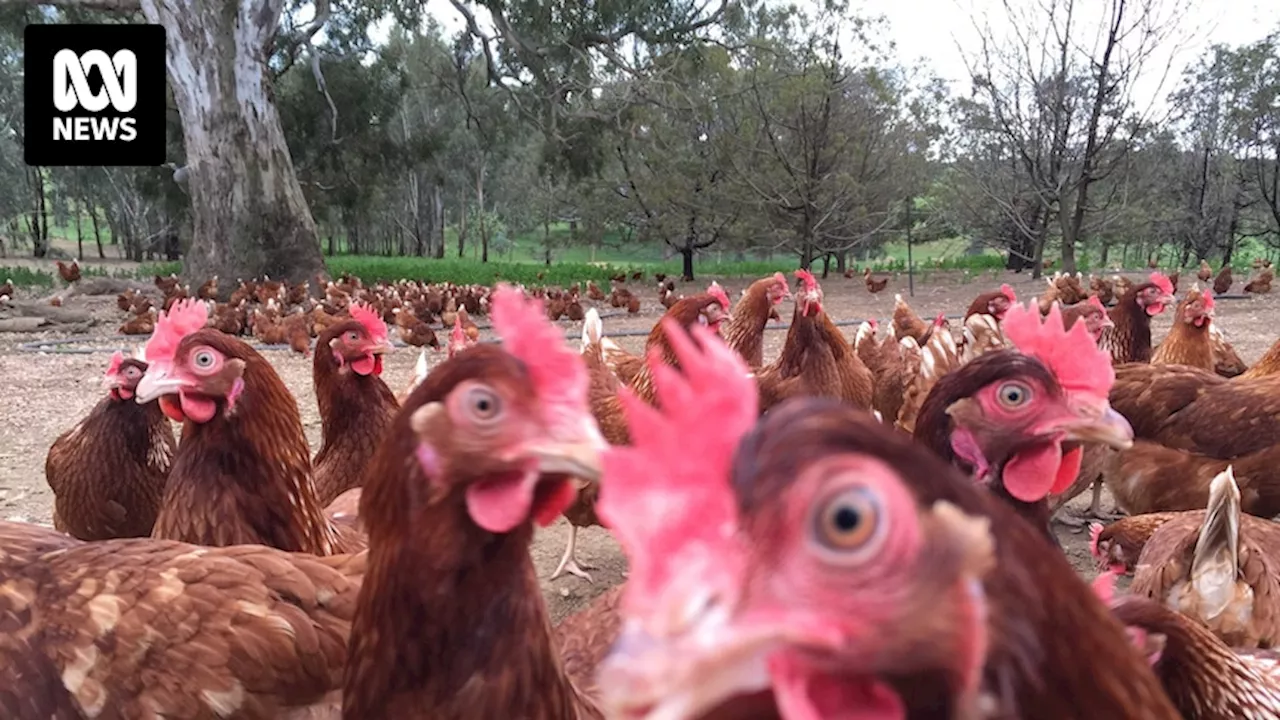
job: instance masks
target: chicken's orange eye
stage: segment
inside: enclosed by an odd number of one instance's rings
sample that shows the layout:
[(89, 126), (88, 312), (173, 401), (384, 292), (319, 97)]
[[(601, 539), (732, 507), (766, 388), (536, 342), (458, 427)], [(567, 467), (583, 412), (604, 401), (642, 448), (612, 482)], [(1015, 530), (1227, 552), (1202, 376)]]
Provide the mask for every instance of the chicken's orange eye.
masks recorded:
[(868, 488), (859, 486), (842, 490), (822, 505), (815, 517), (814, 532), (817, 540), (826, 548), (841, 552), (861, 550), (871, 545), (883, 534), (879, 498)]
[(1014, 382), (1007, 382), (1000, 386), (997, 391), (997, 396), (1001, 405), (1008, 409), (1015, 409), (1023, 406), (1031, 399), (1031, 391), (1029, 387), (1022, 383)]
[(475, 421), (486, 423), (492, 422), (498, 419), (502, 412), (502, 404), (498, 395), (488, 387), (476, 386), (469, 390), (465, 399), (465, 407)]

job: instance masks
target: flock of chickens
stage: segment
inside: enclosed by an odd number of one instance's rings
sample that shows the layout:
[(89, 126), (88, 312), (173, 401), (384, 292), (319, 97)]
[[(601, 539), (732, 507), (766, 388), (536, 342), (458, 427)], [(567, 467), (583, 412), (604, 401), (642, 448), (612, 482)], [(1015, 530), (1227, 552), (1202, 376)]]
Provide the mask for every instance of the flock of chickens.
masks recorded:
[[(1010, 286), (977, 296), (954, 329), (944, 315), (925, 322), (898, 296), (891, 323), (864, 322), (850, 342), (825, 310), (823, 289), (807, 271), (758, 279), (734, 303), (718, 284), (683, 298), (660, 279), (664, 313), (639, 357), (615, 344), (577, 291), (395, 283), (366, 286), (351, 277), (326, 284), (323, 301), (275, 280), (239, 284), (228, 303), (216, 303), (216, 283), (194, 291), (161, 277), (158, 313), (127, 292), (120, 307), (153, 323), (141, 352), (111, 357), (100, 403), (50, 448), (45, 475), (55, 496), (54, 527), (0, 522), (0, 716), (16, 718), (481, 718), (673, 720), (715, 719), (1280, 718), (1280, 678), (1271, 648), (1280, 640), (1280, 532), (1270, 520), (1280, 509), (1280, 342), (1247, 370), (1214, 322), (1214, 292), (1194, 285), (1178, 299), (1174, 279), (1160, 273), (1121, 286), (1059, 274), (1035, 303), (1021, 305)], [(558, 570), (590, 578), (574, 557), (576, 528), (600, 523), (617, 538), (629, 559), (628, 579), (552, 629), (529, 552), (535, 528), (565, 516), (574, 528)], [(1104, 572), (1091, 588), (1071, 569), (1050, 527), (1069, 498), (1105, 484), (1129, 517), (1091, 527), (1091, 549)], [(323, 445), (312, 458), (295, 400), (272, 365), (238, 335), (296, 343), (311, 354)], [(411, 387), (397, 395), (381, 377), (391, 326), (433, 348), (435, 318), (451, 329), (446, 359), (428, 370), (425, 348)], [(762, 333), (787, 299), (795, 306), (780, 355), (766, 363)], [(615, 281), (611, 297), (589, 284), (587, 300), (626, 308), (634, 297)], [(581, 315), (582, 342), (570, 347), (554, 319)], [(1153, 349), (1150, 321), (1171, 308), (1173, 330)], [(481, 343), (471, 315), (489, 317), (501, 343)], [(1115, 578), (1134, 573), (1129, 593), (1115, 593)]]

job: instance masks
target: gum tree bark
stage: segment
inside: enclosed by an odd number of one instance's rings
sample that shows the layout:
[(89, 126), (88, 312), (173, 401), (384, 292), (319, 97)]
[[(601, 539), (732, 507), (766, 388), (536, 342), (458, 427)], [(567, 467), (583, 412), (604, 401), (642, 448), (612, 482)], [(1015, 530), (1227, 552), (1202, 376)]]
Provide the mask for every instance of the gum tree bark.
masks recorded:
[[(184, 272), (192, 281), (217, 275), (227, 280), (265, 275), (297, 281), (309, 279), (325, 271), (315, 225), (299, 184), (273, 99), (266, 61), (280, 21), (284, 0), (34, 0), (37, 4), (88, 7), (126, 12), (140, 10), (148, 21), (166, 28), (168, 78), (181, 116), (186, 155), (187, 183), (194, 219), (193, 240), (185, 259)], [(318, 12), (312, 36), (327, 17), (327, 3), (320, 2), (325, 18)]]

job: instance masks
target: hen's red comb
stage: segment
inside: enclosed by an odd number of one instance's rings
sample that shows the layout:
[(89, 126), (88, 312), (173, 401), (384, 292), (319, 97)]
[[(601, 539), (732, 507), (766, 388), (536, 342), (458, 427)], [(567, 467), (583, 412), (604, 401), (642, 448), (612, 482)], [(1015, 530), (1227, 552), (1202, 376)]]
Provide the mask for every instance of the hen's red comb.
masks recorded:
[(361, 324), (374, 341), (385, 341), (388, 336), (388, 328), (383, 320), (370, 306), (363, 302), (358, 301), (350, 305), (349, 312), (352, 318)]
[(817, 285), (816, 280), (811, 272), (803, 269), (797, 269), (795, 272), (795, 276), (802, 281), (806, 291), (812, 291)]
[(117, 373), (124, 358), (122, 351), (117, 350), (112, 354), (105, 376), (112, 376)]
[(1016, 293), (1010, 285), (1006, 284), (1001, 284), (1000, 292), (1008, 299), (1008, 301), (1012, 304), (1017, 302)]
[(1215, 302), (1211, 288), (1205, 288), (1201, 294), (1205, 311), (1210, 311), (1214, 309)]
[(1149, 281), (1157, 287), (1164, 293), (1171, 296), (1175, 292), (1172, 283), (1168, 277), (1162, 273), (1157, 271), (1150, 274)]
[[(758, 417), (757, 384), (739, 355), (703, 326), (690, 327), (691, 336), (671, 318), (661, 320), (669, 344), (682, 370), (664, 364), (656, 349), (647, 357), (661, 409), (648, 405), (626, 389), (619, 392), (633, 444), (609, 448), (604, 455), (605, 480), (601, 485), (596, 511), (622, 545), (630, 563), (626, 602), (632, 608), (652, 603), (676, 573), (682, 573), (704, 561), (715, 562), (711, 549), (733, 537), (736, 527), (736, 505), (729, 478), (736, 446)], [(690, 438), (697, 438), (697, 452), (690, 452)]]
[(1042, 323), (1038, 311), (1022, 305), (1015, 306), (1008, 311), (1001, 325), (1007, 339), (1020, 351), (1041, 361), (1057, 378), (1064, 390), (1106, 400), (1115, 378), (1109, 353), (1099, 348), (1083, 322), (1076, 322), (1069, 331), (1065, 331), (1060, 309), (1055, 303)]
[(178, 346), (183, 338), (203, 328), (208, 320), (208, 309), (204, 302), (195, 298), (187, 298), (176, 303), (167, 311), (160, 314), (155, 324), (155, 328), (145, 347), (145, 354), (150, 364), (163, 366), (172, 362)]
[(707, 290), (707, 293), (716, 299), (726, 311), (730, 308), (730, 301), (726, 292), (717, 282), (713, 281)]
[[(535, 390), (545, 407), (565, 403), (586, 404), (588, 375), (580, 354), (569, 348), (561, 331), (550, 322), (540, 300), (526, 297), (522, 290), (503, 283), (493, 292), (491, 303), (492, 326), (501, 338), (505, 351), (523, 362), (528, 371)], [(456, 330), (462, 327), (458, 320)]]
[(786, 279), (784, 274), (780, 272), (776, 272), (773, 276), (774, 282), (789, 290), (789, 285)]
[(1095, 307), (1104, 312), (1106, 311), (1105, 307), (1097, 295), (1094, 295), (1089, 297), (1087, 301), (1090, 305)]

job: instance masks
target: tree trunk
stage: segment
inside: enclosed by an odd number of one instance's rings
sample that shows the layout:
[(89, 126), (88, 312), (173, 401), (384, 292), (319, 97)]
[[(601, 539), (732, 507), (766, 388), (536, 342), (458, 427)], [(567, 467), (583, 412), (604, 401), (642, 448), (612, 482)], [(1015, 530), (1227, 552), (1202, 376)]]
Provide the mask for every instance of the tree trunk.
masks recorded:
[(836, 255), (836, 269), (838, 273), (843, 274), (847, 268), (847, 262), (848, 250), (841, 250)]
[(691, 246), (687, 246), (679, 249), (682, 257), (682, 279), (687, 282), (694, 280), (694, 266), (693, 262), (694, 250)]
[[(77, 241), (77, 258), (80, 262), (84, 260), (83, 249), (83, 237), (81, 216), (78, 210), (74, 212), (75, 216), (76, 233)], [(74, 202), (72, 204), (74, 207)]]
[(194, 280), (217, 275), (226, 278), (261, 276), (301, 281), (326, 274), (314, 222), (299, 185), (274, 103), (265, 61), (283, 9), (283, 0), (236, 3), (202, 0), (141, 0), (142, 10), (148, 21), (166, 27), (169, 82), (182, 120), (193, 220), (193, 239), (185, 261), (185, 273)]
[(443, 191), (441, 180), (437, 179), (433, 187), (433, 231), (436, 237), (434, 258), (443, 259), (445, 251), (445, 225)]
[(105, 259), (105, 255), (102, 242), (99, 220), (97, 214), (97, 207), (92, 203), (87, 206), (91, 221), (93, 230), (99, 259)]

